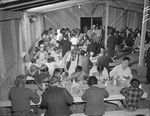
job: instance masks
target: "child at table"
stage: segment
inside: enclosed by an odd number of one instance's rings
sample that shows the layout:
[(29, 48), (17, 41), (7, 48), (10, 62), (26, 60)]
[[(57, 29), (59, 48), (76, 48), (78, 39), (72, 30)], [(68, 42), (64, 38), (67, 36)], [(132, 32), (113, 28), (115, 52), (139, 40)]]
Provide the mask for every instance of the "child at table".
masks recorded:
[(96, 77), (95, 76), (91, 76), (90, 78), (89, 76), (88, 84), (90, 88), (84, 91), (86, 92), (81, 96), (83, 97), (81, 97), (83, 101), (86, 101), (85, 112), (86, 115), (93, 116), (101, 116), (105, 113), (105, 109), (104, 98), (108, 98), (109, 96), (109, 94), (105, 88), (99, 88), (97, 85), (98, 81)]
[(140, 83), (139, 80), (135, 79), (132, 79), (130, 83), (131, 85), (132, 86), (122, 88), (120, 91), (120, 92), (124, 97), (125, 95), (125, 99), (123, 101), (123, 107), (128, 110), (133, 111), (134, 111), (138, 109), (138, 104), (144, 92), (141, 88), (139, 88)]
[(40, 46), (40, 51), (38, 51), (34, 57), (36, 59), (37, 59), (39, 64), (45, 63), (47, 61), (48, 57), (48, 53), (45, 49), (44, 45), (42, 43)]

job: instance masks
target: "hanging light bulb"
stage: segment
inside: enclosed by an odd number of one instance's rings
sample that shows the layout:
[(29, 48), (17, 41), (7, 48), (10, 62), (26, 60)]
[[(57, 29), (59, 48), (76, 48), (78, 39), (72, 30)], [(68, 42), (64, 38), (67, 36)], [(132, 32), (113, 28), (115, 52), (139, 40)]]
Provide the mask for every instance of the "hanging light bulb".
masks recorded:
[(82, 5), (78, 4), (79, 9), (82, 7), (80, 6)]
[(81, 8), (80, 4), (79, 6), (79, 10)]

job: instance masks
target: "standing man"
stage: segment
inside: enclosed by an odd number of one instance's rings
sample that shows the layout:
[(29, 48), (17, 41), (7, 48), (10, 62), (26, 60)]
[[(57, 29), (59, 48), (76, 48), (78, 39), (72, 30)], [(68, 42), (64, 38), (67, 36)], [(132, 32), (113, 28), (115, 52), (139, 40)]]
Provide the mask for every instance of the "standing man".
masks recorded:
[(27, 88), (25, 88), (26, 78), (26, 76), (22, 74), (18, 76), (17, 75), (15, 82), (16, 87), (12, 87), (10, 90), (9, 94), (9, 98), (11, 101), (12, 106), (13, 116), (27, 116), (31, 115), (29, 114), (30, 110), (30, 99), (33, 103), (37, 103), (41, 100), (40, 99), (37, 93), (32, 91), (31, 89)]
[(104, 66), (107, 70), (109, 74), (110, 70), (109, 64), (113, 62), (113, 60), (109, 57), (106, 55), (105, 54), (105, 48), (102, 47), (101, 50), (101, 52), (98, 59), (97, 60), (97, 67)]
[(107, 55), (112, 58), (114, 57), (115, 51), (116, 39), (114, 35), (114, 34), (113, 30), (111, 33), (110, 31), (110, 34), (108, 38), (107, 43), (108, 50), (107, 51)]
[(45, 115), (43, 116), (69, 116), (73, 113), (72, 112), (68, 107), (72, 105), (74, 100), (70, 93), (68, 92), (66, 88), (64, 88), (58, 87), (60, 79), (56, 78), (58, 77), (53, 77), (50, 82), (51, 86), (50, 88), (45, 91), (42, 95), (41, 109), (42, 108), (46, 109)]

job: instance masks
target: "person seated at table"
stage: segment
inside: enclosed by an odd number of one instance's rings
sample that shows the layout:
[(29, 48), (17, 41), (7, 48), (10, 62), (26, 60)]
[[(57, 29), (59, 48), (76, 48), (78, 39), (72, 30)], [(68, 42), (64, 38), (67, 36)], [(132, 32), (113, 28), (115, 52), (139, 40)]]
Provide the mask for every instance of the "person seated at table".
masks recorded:
[(45, 115), (43, 116), (69, 116), (73, 113), (72, 112), (69, 107), (70, 106), (73, 104), (74, 100), (72, 95), (70, 94), (66, 88), (63, 88), (59, 87), (59, 79), (57, 77), (53, 77), (55, 78), (52, 78), (50, 83), (51, 87), (49, 89), (45, 90), (43, 94), (42, 95), (41, 108), (46, 109)]
[(110, 73), (110, 78), (118, 78), (118, 80), (124, 80), (129, 79), (130, 81), (133, 77), (133, 76), (131, 72), (131, 70), (128, 66), (130, 61), (130, 58), (128, 57), (124, 57), (122, 63), (119, 65), (115, 66), (111, 72)]
[(51, 77), (55, 77), (61, 80), (62, 78), (61, 77), (62, 71), (58, 68), (56, 68), (53, 73), (53, 76)]
[(71, 74), (70, 78), (71, 82), (74, 78), (75, 82), (81, 83), (79, 82), (83, 83), (84, 82), (84, 78), (83, 78), (86, 74), (83, 70), (82, 72), (82, 67), (80, 66), (76, 66), (75, 71), (75, 72)]
[(47, 62), (45, 64), (48, 68), (50, 76), (51, 75), (53, 75), (54, 70), (56, 66), (56, 61), (55, 63), (54, 57), (50, 57), (52, 58), (48, 58)]
[(85, 110), (85, 112), (84, 113), (89, 116), (101, 116), (105, 113), (105, 109), (104, 98), (108, 98), (109, 96), (109, 95), (108, 91), (104, 88), (100, 88), (97, 86), (98, 82), (97, 78), (94, 76), (90, 76), (88, 82), (88, 84), (90, 88), (85, 90), (84, 94), (81, 97), (83, 101), (86, 101)]
[(26, 75), (29, 76), (33, 76), (36, 72), (37, 71), (41, 68), (39, 67), (38, 67), (35, 65), (31, 65), (29, 70), (27, 71)]
[(30, 116), (30, 100), (34, 103), (39, 103), (40, 99), (39, 95), (35, 92), (37, 91), (34, 92), (30, 89), (25, 87), (26, 80), (26, 76), (22, 74), (20, 76), (19, 74), (16, 78), (15, 83), (15, 87), (12, 87), (9, 92), (9, 98), (11, 102), (12, 108), (13, 116)]
[(43, 82), (46, 78), (50, 78), (50, 73), (49, 75), (48, 67), (44, 64), (42, 64), (39, 70), (37, 70), (33, 76), (34, 79), (35, 77), (35, 82), (38, 84), (42, 84)]
[(41, 44), (40, 47), (40, 51), (38, 51), (34, 57), (36, 59), (38, 59), (38, 63), (41, 64), (41, 63), (45, 63), (48, 58), (48, 53), (45, 49), (44, 51), (45, 48), (43, 44)]
[(31, 66), (34, 65), (38, 67), (41, 67), (37, 64), (37, 60), (34, 58), (32, 59), (31, 60), (27, 66), (27, 71), (29, 71)]
[(51, 56), (54, 57), (55, 62), (59, 62), (62, 58), (62, 54), (61, 50), (57, 47), (56, 48), (55, 46), (54, 51), (51, 52)]
[(109, 78), (108, 72), (106, 68), (105, 67), (101, 65), (98, 67), (96, 65), (92, 67), (90, 71), (89, 76), (93, 76), (97, 77), (97, 79), (101, 81), (108, 80)]
[(125, 95), (125, 99), (123, 101), (123, 107), (128, 110), (133, 111), (137, 110), (138, 108), (138, 104), (141, 98), (144, 93), (144, 92), (140, 87), (139, 89), (140, 81), (136, 79), (132, 79), (130, 82), (131, 86), (122, 88), (120, 91), (120, 92), (124, 97)]

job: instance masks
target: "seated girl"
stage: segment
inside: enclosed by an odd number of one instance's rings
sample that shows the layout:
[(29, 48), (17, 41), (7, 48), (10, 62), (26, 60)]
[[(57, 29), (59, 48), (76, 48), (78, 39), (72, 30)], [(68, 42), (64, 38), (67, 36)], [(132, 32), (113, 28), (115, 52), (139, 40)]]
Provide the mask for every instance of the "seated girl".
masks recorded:
[(100, 65), (100, 67), (94, 66), (92, 67), (90, 71), (89, 76), (95, 76), (98, 80), (102, 81), (110, 79), (109, 78), (108, 71), (107, 70), (104, 66)]

